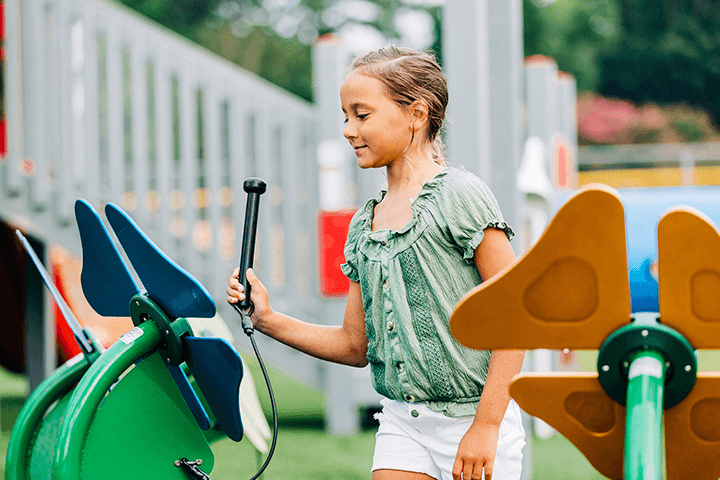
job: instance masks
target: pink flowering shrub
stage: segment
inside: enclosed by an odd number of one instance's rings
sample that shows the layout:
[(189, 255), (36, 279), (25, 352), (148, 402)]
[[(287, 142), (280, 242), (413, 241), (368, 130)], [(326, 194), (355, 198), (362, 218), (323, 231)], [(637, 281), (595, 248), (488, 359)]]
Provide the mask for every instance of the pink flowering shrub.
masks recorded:
[(674, 142), (705, 141), (720, 141), (720, 133), (706, 112), (683, 105), (673, 105), (661, 106), (654, 104), (638, 106), (626, 100), (606, 98), (593, 93), (583, 93), (578, 98), (577, 106), (578, 128), (578, 140), (580, 145), (609, 144), (663, 143)]

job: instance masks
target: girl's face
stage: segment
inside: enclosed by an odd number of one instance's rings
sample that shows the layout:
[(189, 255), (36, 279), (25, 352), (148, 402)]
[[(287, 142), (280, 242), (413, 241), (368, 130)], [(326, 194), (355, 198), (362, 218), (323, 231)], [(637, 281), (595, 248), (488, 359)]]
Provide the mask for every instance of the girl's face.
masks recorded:
[[(361, 168), (377, 168), (390, 165), (403, 156), (413, 137), (413, 125), (410, 113), (385, 95), (383, 84), (378, 80), (353, 71), (344, 81), (340, 90), (342, 108), (346, 119), (346, 126), (343, 133), (353, 147)], [(416, 131), (415, 138), (419, 137)]]

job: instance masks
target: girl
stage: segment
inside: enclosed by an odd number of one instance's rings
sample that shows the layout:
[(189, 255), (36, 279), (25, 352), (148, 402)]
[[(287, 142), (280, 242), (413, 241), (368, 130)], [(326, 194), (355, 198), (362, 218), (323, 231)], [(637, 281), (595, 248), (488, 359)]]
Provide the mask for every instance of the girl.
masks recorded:
[[(524, 439), (519, 410), (507, 393), (511, 377), (520, 371), (524, 351), (474, 351), (461, 346), (451, 335), (448, 321), (455, 305), (466, 292), (515, 261), (509, 242), (513, 232), (504, 222), (495, 199), (482, 181), (463, 169), (445, 166), (439, 134), (448, 100), (446, 80), (433, 57), (406, 48), (387, 47), (355, 59), (339, 93), (346, 124), (344, 132), (362, 169), (385, 167), (388, 188), (357, 212), (350, 225), (342, 271), (351, 281), (343, 326), (325, 326), (305, 323), (272, 310), (264, 284), (248, 269), (255, 328), (280, 342), (321, 359), (359, 367), (370, 364), (374, 388), (384, 397), (373, 463), (373, 480), (466, 479), (519, 479)], [(234, 303), (245, 298), (236, 268), (229, 280), (228, 301)]]

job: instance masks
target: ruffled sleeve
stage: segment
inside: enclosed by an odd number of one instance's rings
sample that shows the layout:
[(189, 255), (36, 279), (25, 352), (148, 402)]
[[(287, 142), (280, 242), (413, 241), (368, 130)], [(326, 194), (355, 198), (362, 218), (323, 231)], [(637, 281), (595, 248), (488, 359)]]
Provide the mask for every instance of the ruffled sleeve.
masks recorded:
[(360, 209), (353, 217), (349, 226), (348, 234), (344, 249), (345, 263), (341, 264), (341, 269), (344, 275), (354, 282), (359, 282), (358, 266), (357, 261), (358, 242), (364, 226), (365, 221), (364, 214), (364, 209)]
[(475, 250), (484, 237), (484, 230), (491, 227), (503, 230), (509, 240), (515, 235), (512, 228), (505, 222), (495, 197), (483, 181), (471, 173), (459, 170), (457, 175), (450, 176), (443, 184), (439, 195), (440, 205), (448, 233), (452, 240), (462, 252), (464, 259), (470, 264), (473, 260)]

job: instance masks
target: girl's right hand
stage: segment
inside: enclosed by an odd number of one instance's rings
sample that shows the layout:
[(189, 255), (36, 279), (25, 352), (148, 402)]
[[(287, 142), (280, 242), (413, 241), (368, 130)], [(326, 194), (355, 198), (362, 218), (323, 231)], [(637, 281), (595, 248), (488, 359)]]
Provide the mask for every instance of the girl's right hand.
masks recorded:
[[(250, 299), (254, 306), (254, 310), (251, 316), (255, 328), (262, 331), (262, 320), (267, 318), (274, 312), (270, 305), (268, 293), (266, 288), (254, 273), (252, 269), (247, 269), (246, 276), (250, 286)], [(245, 298), (244, 287), (239, 281), (239, 268), (236, 267), (228, 281), (229, 286), (227, 290), (228, 297), (227, 301), (232, 305), (237, 303)]]

